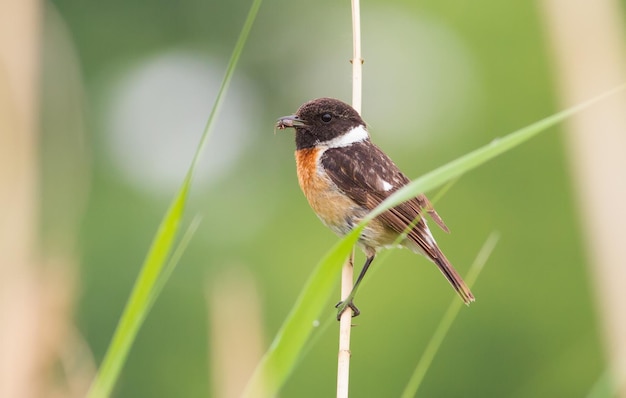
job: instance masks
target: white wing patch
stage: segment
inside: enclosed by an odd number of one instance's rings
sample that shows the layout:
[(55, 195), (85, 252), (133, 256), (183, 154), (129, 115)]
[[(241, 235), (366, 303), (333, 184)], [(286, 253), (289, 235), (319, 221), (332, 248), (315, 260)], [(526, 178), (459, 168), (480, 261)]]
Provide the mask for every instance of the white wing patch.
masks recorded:
[(382, 180), (382, 187), (384, 191), (388, 191), (392, 189), (393, 187), (393, 185), (386, 181)]
[(323, 144), (330, 148), (336, 148), (345, 147), (355, 143), (363, 141), (369, 138), (369, 135), (364, 125), (360, 125), (353, 128), (346, 133), (338, 137), (332, 139)]
[[(426, 232), (424, 235), (425, 240), (432, 246), (437, 246), (437, 244), (434, 238), (427, 225), (424, 226), (426, 226), (425, 231)], [(425, 223), (425, 220), (424, 221)]]

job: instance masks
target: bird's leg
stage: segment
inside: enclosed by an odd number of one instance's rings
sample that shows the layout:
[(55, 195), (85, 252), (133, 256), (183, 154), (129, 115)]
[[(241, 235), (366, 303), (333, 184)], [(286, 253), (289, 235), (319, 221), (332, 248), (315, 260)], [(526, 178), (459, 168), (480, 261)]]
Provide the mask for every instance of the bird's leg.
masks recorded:
[(360, 312), (353, 302), (355, 296), (358, 288), (366, 273), (369, 267), (374, 259), (375, 255), (371, 255), (373, 256), (367, 257), (366, 261), (352, 289), (348, 295), (345, 300), (339, 302), (335, 307), (338, 309), (337, 320), (339, 320), (343, 312), (348, 308), (352, 309), (353, 313), (353, 317), (359, 316)]

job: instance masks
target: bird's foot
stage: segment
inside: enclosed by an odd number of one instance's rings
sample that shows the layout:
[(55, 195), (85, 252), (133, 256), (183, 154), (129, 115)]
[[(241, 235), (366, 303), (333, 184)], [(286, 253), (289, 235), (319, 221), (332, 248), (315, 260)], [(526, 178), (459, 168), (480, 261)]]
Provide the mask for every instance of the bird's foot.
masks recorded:
[(354, 304), (352, 298), (348, 298), (347, 300), (341, 301), (334, 307), (338, 309), (337, 318), (338, 322), (339, 321), (342, 315), (348, 308), (352, 310), (352, 317), (355, 317), (360, 315), (360, 311), (359, 310)]

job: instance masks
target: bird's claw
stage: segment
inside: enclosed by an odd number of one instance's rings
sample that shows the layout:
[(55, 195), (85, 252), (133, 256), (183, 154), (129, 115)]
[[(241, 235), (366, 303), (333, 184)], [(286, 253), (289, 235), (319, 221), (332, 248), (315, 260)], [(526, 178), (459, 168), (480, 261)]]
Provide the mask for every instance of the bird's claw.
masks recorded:
[(351, 298), (347, 300), (341, 301), (340, 302), (336, 304), (335, 308), (338, 308), (337, 319), (339, 321), (344, 311), (345, 312), (349, 307), (352, 311), (352, 317), (355, 317), (360, 315), (360, 311), (354, 304)]

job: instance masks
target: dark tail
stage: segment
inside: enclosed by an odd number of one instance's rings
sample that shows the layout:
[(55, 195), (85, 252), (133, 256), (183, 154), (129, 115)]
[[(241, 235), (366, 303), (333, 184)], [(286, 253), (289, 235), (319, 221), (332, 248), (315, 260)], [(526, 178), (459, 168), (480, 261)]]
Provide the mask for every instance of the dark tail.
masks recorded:
[(466, 305), (468, 304), (476, 300), (475, 299), (472, 293), (465, 283), (462, 278), (447, 259), (443, 253), (437, 247), (437, 253), (431, 260), (435, 263), (443, 274), (459, 295)]

